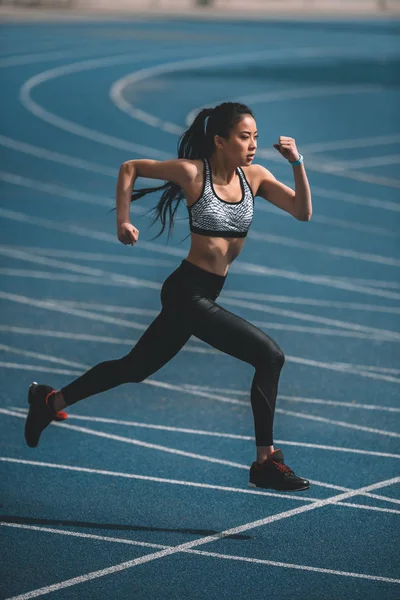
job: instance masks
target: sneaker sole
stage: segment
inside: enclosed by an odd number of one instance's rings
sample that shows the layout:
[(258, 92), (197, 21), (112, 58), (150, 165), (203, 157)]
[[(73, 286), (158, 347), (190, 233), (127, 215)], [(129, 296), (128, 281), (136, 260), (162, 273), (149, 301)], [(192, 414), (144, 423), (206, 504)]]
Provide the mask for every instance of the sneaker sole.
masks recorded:
[(283, 492), (290, 492), (303, 491), (308, 489), (311, 487), (310, 485), (299, 488), (291, 489), (285, 489), (269, 488), (265, 488), (261, 486), (257, 486), (257, 485), (251, 482), (249, 482), (248, 485), (248, 487), (260, 489), (272, 489), (276, 491)]

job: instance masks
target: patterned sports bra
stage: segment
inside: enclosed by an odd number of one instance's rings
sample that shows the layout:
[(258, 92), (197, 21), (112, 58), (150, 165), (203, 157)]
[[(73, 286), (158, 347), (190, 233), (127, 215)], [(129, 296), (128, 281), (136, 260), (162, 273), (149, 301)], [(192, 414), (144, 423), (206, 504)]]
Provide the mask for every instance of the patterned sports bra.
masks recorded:
[(188, 207), (190, 227), (191, 232), (206, 236), (217, 237), (246, 237), (247, 233), (252, 221), (254, 208), (254, 197), (249, 184), (241, 168), (237, 167), (237, 172), (239, 176), (242, 192), (242, 197), (240, 201), (234, 203), (223, 200), (217, 196), (213, 186), (211, 168), (208, 160), (204, 158), (204, 181), (203, 190), (201, 196), (192, 206)]

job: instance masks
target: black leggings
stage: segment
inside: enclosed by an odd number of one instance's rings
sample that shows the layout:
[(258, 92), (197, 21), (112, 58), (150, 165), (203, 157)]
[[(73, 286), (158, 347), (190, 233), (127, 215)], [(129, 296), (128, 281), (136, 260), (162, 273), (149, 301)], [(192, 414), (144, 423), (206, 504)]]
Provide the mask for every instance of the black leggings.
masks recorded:
[(132, 350), (122, 358), (101, 363), (91, 369), (62, 390), (66, 404), (71, 405), (87, 397), (128, 382), (141, 382), (156, 372), (175, 356), (189, 339), (193, 335), (219, 350), (252, 365), (256, 369), (251, 389), (251, 403), (254, 417), (256, 446), (269, 446), (273, 444), (273, 424), (276, 399), (280, 372), (285, 361), (284, 354), (275, 342), (263, 332), (242, 318), (226, 310), (215, 302), (227, 278), (204, 270), (184, 259), (181, 264), (165, 281), (161, 290), (162, 310), (144, 333)]

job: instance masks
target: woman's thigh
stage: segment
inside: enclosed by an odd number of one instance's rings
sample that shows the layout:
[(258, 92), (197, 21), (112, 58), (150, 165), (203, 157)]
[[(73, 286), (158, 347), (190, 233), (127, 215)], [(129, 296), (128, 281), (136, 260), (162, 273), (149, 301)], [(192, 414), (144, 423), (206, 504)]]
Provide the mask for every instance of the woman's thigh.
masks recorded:
[(173, 358), (177, 354), (190, 338), (191, 334), (185, 320), (179, 318), (178, 314), (163, 310), (160, 313), (143, 334), (126, 358), (132, 366), (133, 373), (136, 381), (141, 381), (156, 372)]
[(268, 362), (273, 362), (282, 357), (283, 353), (275, 341), (262, 331), (244, 319), (220, 306), (212, 300), (205, 298), (199, 298), (192, 303), (191, 320), (192, 334), (213, 347), (221, 351), (246, 362), (256, 367), (264, 365)]

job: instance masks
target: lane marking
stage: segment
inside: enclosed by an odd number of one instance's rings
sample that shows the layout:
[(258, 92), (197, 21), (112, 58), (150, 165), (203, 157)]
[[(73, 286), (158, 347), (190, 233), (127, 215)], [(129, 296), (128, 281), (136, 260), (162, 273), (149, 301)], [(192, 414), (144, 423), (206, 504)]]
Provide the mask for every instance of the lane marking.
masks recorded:
[[(400, 435), (396, 432), (358, 425), (308, 414), (285, 410), (277, 407), (275, 412), (289, 416), (325, 423), (330, 425), (343, 427), (385, 436), (398, 438)], [(204, 392), (191, 390), (187, 388), (158, 381), (150, 380), (145, 380), (143, 383), (192, 395), (204, 397), (226, 403), (240, 405), (248, 405), (248, 402), (238, 400), (215, 395), (216, 394), (208, 394)], [(0, 367), (31, 371), (70, 375), (78, 376), (82, 375), (82, 371), (74, 371), (62, 369), (58, 369), (41, 365), (33, 365), (0, 361)]]
[(332, 167), (336, 170), (345, 170), (349, 167), (352, 168), (356, 167), (367, 168), (396, 164), (400, 163), (400, 154), (391, 154), (393, 155), (388, 155), (367, 157), (362, 159), (355, 159), (344, 162), (339, 162)]
[(335, 247), (316, 243), (306, 242), (288, 237), (269, 234), (251, 230), (248, 235), (252, 240), (302, 249), (320, 253), (373, 263), (377, 263), (396, 267), (400, 266), (400, 259), (396, 259), (388, 256), (382, 256), (377, 254), (355, 251), (347, 248)]
[[(274, 269), (250, 263), (243, 262), (240, 264), (234, 265), (232, 269), (232, 273), (261, 276), (277, 277), (331, 287), (346, 290), (358, 292), (365, 294), (399, 300), (400, 298), (400, 293), (393, 292), (355, 284), (348, 281), (330, 276), (311, 275), (301, 274), (298, 272), (279, 269)], [(117, 244), (116, 236), (103, 232), (66, 224), (60, 225), (59, 222), (32, 216), (16, 211), (0, 208), (0, 216), (13, 220), (43, 227), (55, 231), (76, 235), (101, 241)], [(141, 242), (140, 250), (155, 252), (165, 255), (172, 255), (184, 259), (187, 255), (187, 251), (160, 245), (150, 242)]]
[[(131, 427), (190, 434), (232, 439), (255, 442), (254, 436), (234, 434), (187, 428), (153, 424), (134, 421), (92, 416), (77, 415), (69, 413), (69, 419), (76, 420), (113, 424)], [(400, 459), (400, 454), (389, 453), (351, 448), (300, 442), (296, 441), (281, 440), (277, 439), (274, 444), (283, 444), (295, 446), (339, 452), (343, 452), (388, 458)], [(27, 414), (27, 410), (20, 407), (10, 406), (11, 410)]]
[[(221, 540), (228, 536), (240, 533), (294, 516), (330, 505), (336, 504), (342, 500), (346, 500), (361, 494), (366, 491), (370, 491), (398, 483), (400, 478), (397, 477), (369, 485), (359, 489), (333, 496), (324, 500), (317, 501), (309, 505), (286, 511), (232, 528), (226, 530), (217, 534), (208, 536), (167, 549), (158, 551), (133, 560), (128, 561), (106, 568), (94, 571), (81, 576), (62, 581), (58, 583), (33, 590), (27, 593), (7, 599), (8, 600), (26, 600), (46, 594), (50, 592), (69, 587), (91, 580), (126, 570), (135, 566), (149, 562), (193, 548), (206, 544)], [(390, 579), (392, 583), (400, 583), (400, 580)], [(379, 578), (380, 581), (389, 579), (390, 578)], [(368, 575), (367, 578), (376, 577)]]
[(315, 502), (315, 498), (303, 496), (299, 496), (291, 495), (287, 493), (269, 492), (262, 490), (236, 488), (228, 486), (222, 486), (184, 480), (179, 480), (129, 473), (109, 471), (107, 470), (82, 467), (37, 461), (33, 461), (8, 457), (0, 457), (0, 461), (5, 463), (26, 465), (65, 470), (74, 472), (91, 474), (145, 481), (156, 483), (176, 485), (188, 487), (200, 488), (228, 492), (255, 495), (267, 496), (309, 503)]
[[(394, 266), (400, 266), (400, 260), (393, 258), (370, 253), (356, 251), (346, 248), (328, 246), (320, 244), (307, 242), (284, 236), (279, 236), (251, 230), (249, 234), (249, 238), (256, 241), (304, 249), (344, 258)], [(6, 172), (0, 171), (0, 179), (14, 185), (18, 185), (38, 190), (51, 195), (57, 195), (63, 197), (67, 197), (76, 201), (97, 205), (104, 206), (111, 209), (114, 205), (114, 201), (106, 198), (102, 198), (97, 195), (84, 193), (57, 185), (39, 181)], [(139, 214), (145, 212), (145, 209), (137, 210), (135, 206), (135, 212)], [(186, 220), (181, 223), (186, 225)]]
[[(282, 323), (252, 320), (252, 324), (263, 329), (268, 333), (269, 330), (288, 331), (299, 333), (309, 333), (317, 335), (341, 337), (348, 337), (354, 339), (363, 339), (388, 343), (390, 342), (395, 343), (396, 339), (392, 339), (379, 335), (375, 335), (367, 333), (345, 330), (298, 325), (290, 325), (286, 323)], [(0, 268), (0, 275), (30, 279), (41, 279), (55, 281), (64, 281), (92, 285), (97, 285), (109, 287), (125, 287), (124, 283), (106, 281), (97, 277), (92, 277), (68, 274), (64, 273), (54, 273), (50, 271), (45, 271), (5, 268)], [(97, 310), (98, 313), (106, 312), (113, 312), (102, 308)], [(121, 308), (121, 314), (129, 314), (127, 309)], [(71, 306), (64, 301), (59, 303), (68, 307)], [(131, 314), (139, 314), (138, 309)], [(45, 297), (44, 301), (49, 300)], [(156, 311), (152, 311), (157, 315)], [(199, 339), (199, 343), (202, 343)]]
[[(170, 447), (152, 444), (135, 439), (108, 433), (93, 429), (64, 423), (59, 423), (53, 422), (52, 425), (58, 427), (104, 438), (119, 442), (126, 443), (164, 452), (213, 463), (249, 471), (249, 466), (244, 464), (228, 461), (207, 456), (183, 451)], [(309, 480), (313, 485), (324, 488), (345, 491), (351, 491), (346, 487), (313, 480)], [(5, 409), (0, 409), (0, 413), (11, 416), (25, 419), (26, 415), (24, 413), (12, 411)], [(391, 503), (400, 504), (400, 500), (369, 494), (365, 494), (371, 497)]]
[[(162, 284), (151, 280), (128, 276), (96, 268), (83, 266), (74, 263), (62, 261), (31, 254), (31, 253), (0, 246), (0, 253), (14, 259), (18, 259), (43, 265), (55, 267), (59, 269), (101, 278), (106, 280), (120, 282), (135, 287), (142, 287), (160, 291)], [(253, 310), (260, 312), (294, 318), (315, 323), (320, 323), (359, 332), (368, 333), (393, 340), (400, 341), (400, 333), (389, 330), (360, 325), (345, 321), (318, 316), (314, 314), (273, 307), (239, 299), (227, 297), (222, 293), (221, 298), (225, 304)], [(60, 306), (57, 302), (30, 300), (38, 306), (41, 302), (43, 308), (52, 306), (51, 310), (56, 310), (79, 316), (85, 316), (90, 314), (89, 318), (100, 320), (100, 315), (96, 316), (86, 311)], [(145, 325), (102, 315), (102, 319), (106, 322), (118, 324), (143, 330)], [(0, 298), (29, 303), (27, 297), (2, 293)]]
[[(145, 155), (158, 160), (164, 160), (170, 158), (170, 154), (153, 148), (131, 142), (97, 131), (61, 117), (45, 109), (31, 98), (31, 94), (34, 89), (45, 82), (50, 81), (62, 76), (93, 69), (131, 63), (141, 63), (145, 60), (158, 60), (160, 55), (160, 53), (126, 54), (110, 57), (91, 59), (60, 66), (37, 74), (26, 81), (20, 89), (20, 101), (28, 112), (58, 128), (78, 136), (106, 145), (123, 150)], [(163, 55), (175, 56), (180, 53), (178, 49), (163, 49)]]
[[(48, 150), (44, 148), (0, 135), (0, 144), (13, 150), (35, 156), (42, 159), (97, 173), (115, 178), (117, 173), (117, 169), (72, 156)], [(400, 207), (398, 203), (341, 192), (313, 185), (313, 196), (332, 199), (383, 210), (400, 211)], [(341, 219), (336, 219), (331, 216), (314, 215), (312, 221), (331, 225), (384, 235), (396, 235), (397, 231), (390, 231), (384, 228), (345, 221)], [(256, 201), (256, 208), (263, 211), (267, 211), (283, 217), (290, 217), (287, 213), (279, 210), (274, 206), (263, 201)], [(149, 186), (155, 181), (145, 178), (139, 178), (142, 183)], [(25, 185), (27, 179), (20, 176), (19, 185)], [(285, 185), (291, 186), (293, 182), (288, 180)], [(134, 212), (139, 208), (135, 205), (131, 208)]]
[(326, 150), (337, 150), (359, 148), (363, 148), (372, 146), (396, 144), (400, 143), (400, 133), (388, 136), (378, 136), (358, 138), (348, 138), (341, 140), (321, 142), (311, 143), (306, 144), (304, 147), (307, 151), (314, 152), (318, 152)]
[[(218, 55), (187, 59), (165, 63), (143, 68), (126, 75), (114, 82), (109, 91), (109, 97), (116, 106), (131, 117), (148, 125), (175, 135), (180, 136), (184, 130), (182, 126), (159, 118), (152, 114), (138, 108), (126, 101), (123, 95), (124, 90), (131, 85), (156, 76), (183, 71), (187, 69), (192, 69), (232, 64), (236, 65), (250, 61), (267, 59), (280, 61), (289, 59), (296, 60), (303, 58), (318, 56), (343, 56), (344, 51), (352, 53), (354, 48), (346, 47), (346, 49), (338, 47), (301, 47), (297, 47), (295, 52), (292, 47), (271, 49), (237, 54)], [(283, 93), (288, 93), (285, 89)]]
[[(163, 64), (138, 70), (116, 81), (111, 87), (109, 95), (113, 103), (122, 111), (126, 113), (131, 117), (159, 129), (175, 135), (180, 136), (184, 129), (179, 125), (160, 119), (152, 114), (137, 108), (125, 100), (123, 96), (123, 90), (129, 85), (157, 75), (179, 71), (183, 71), (188, 68), (211, 66), (218, 64), (232, 63), (232, 57), (236, 61), (247, 60), (247, 54), (237, 56), (215, 57), (213, 63), (208, 59), (193, 59)], [(400, 187), (400, 180), (355, 171), (345, 170), (337, 172), (335, 168), (335, 161), (330, 158), (328, 162), (323, 162), (320, 158), (315, 159), (310, 152), (307, 163), (309, 169), (357, 180), (394, 187)], [(319, 87), (312, 90), (282, 90), (275, 92), (263, 93), (261, 96), (264, 103), (268, 98), (274, 102), (279, 99), (286, 98), (309, 97), (309, 95), (326, 95), (326, 88)], [(314, 55), (316, 48), (297, 48), (296, 58)], [(277, 161), (282, 161), (276, 154), (270, 155), (270, 150), (258, 149), (259, 156)], [(329, 56), (342, 51), (337, 48), (323, 48), (318, 55)], [(289, 49), (278, 49), (267, 57), (271, 58), (286, 58), (285, 53)], [(367, 86), (367, 91), (380, 91), (384, 88)], [(332, 95), (339, 86), (335, 86), (327, 92)], [(246, 100), (247, 96), (242, 96), (238, 101)], [(260, 54), (253, 53), (252, 60)], [(351, 53), (354, 49), (350, 48), (346, 51)], [(349, 93), (355, 93), (353, 86)], [(254, 101), (254, 94), (249, 97)], [(194, 110), (189, 115), (194, 117)], [(348, 90), (347, 86), (342, 86)]]
[[(380, 93), (384, 91), (384, 87), (380, 85), (353, 85), (341, 85), (315, 86), (299, 88), (295, 87), (290, 87), (272, 91), (242, 95), (238, 96), (234, 101), (246, 104), (269, 103), (274, 103), (289, 100), (317, 98), (326, 96), (330, 97), (338, 95), (352, 95), (366, 93)], [(220, 104), (226, 100), (222, 99), (196, 107), (187, 114), (184, 120), (186, 126), (189, 126), (200, 111), (210, 105), (215, 106)], [(312, 144), (306, 144), (303, 148), (308, 152), (312, 152)], [(317, 152), (324, 152), (326, 149), (325, 145), (319, 144)], [(391, 136), (390, 139), (396, 139), (396, 136)]]
[[(355, 573), (337, 570), (327, 569), (305, 565), (293, 564), (228, 554), (216, 553), (190, 549), (182, 551), (185, 553), (221, 559), (239, 561), (256, 564), (261, 564), (269, 566), (274, 566), (286, 568), (291, 568), (308, 571), (347, 577), (353, 577), (370, 579), (375, 576), (368, 575), (360, 573)], [(14, 528), (31, 531), (37, 531), (41, 533), (50, 533), (58, 535), (63, 535), (85, 539), (92, 539), (112, 543), (116, 543), (160, 549), (171, 548), (172, 546), (137, 541), (129, 539), (76, 532), (60, 529), (55, 529), (47, 527), (41, 527), (10, 522), (0, 522), (0, 526)], [(398, 511), (387, 509), (377, 509), (386, 512), (398, 513)], [(342, 507), (348, 503), (341, 503)]]

